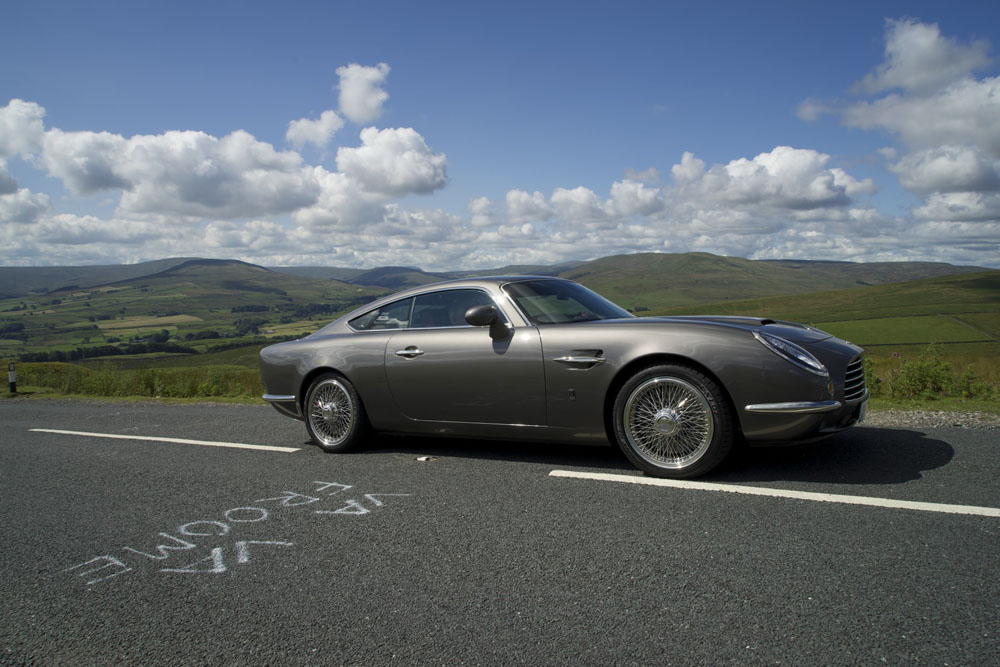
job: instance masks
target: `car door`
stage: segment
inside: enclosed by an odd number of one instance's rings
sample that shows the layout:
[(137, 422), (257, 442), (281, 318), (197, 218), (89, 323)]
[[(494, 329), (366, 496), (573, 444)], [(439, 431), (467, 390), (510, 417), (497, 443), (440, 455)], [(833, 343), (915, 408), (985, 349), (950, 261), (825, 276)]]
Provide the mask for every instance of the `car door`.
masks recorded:
[(534, 326), (510, 329), (510, 335), (502, 340), (493, 340), (487, 327), (473, 327), (464, 322), (464, 313), (469, 307), (482, 304), (496, 305), (488, 293), (478, 289), (454, 289), (427, 293), (415, 297), (409, 328), (391, 335), (385, 353), (385, 368), (388, 385), (397, 409), (409, 418), (432, 421), (503, 424), (544, 425), (546, 417), (544, 374), (540, 339)]

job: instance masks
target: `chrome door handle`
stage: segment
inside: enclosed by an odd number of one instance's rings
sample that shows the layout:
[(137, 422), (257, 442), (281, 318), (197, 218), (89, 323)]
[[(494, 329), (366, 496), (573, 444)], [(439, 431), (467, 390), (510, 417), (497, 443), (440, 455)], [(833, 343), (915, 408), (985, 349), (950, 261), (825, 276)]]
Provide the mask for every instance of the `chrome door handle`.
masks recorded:
[(412, 346), (402, 350), (398, 350), (394, 353), (398, 356), (407, 358), (412, 359), (425, 353), (418, 348)]
[(597, 356), (565, 356), (553, 359), (556, 362), (567, 365), (572, 370), (586, 370), (602, 364), (606, 362), (606, 358)]

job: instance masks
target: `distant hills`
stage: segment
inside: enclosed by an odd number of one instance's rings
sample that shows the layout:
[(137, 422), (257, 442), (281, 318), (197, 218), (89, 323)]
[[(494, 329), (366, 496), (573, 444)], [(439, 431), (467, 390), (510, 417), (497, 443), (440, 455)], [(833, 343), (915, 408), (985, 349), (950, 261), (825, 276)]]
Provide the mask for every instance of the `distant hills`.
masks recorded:
[(139, 282), (165, 285), (175, 280), (197, 286), (199, 272), (215, 286), (237, 292), (266, 293), (293, 292), (322, 284), (340, 295), (353, 291), (350, 286), (364, 287), (363, 293), (372, 294), (472, 275), (527, 274), (557, 276), (581, 282), (623, 306), (642, 311), (729, 300), (826, 291), (987, 271), (981, 267), (922, 262), (891, 262), (865, 263), (789, 260), (752, 260), (701, 253), (667, 254), (644, 253), (553, 265), (518, 265), (478, 271), (427, 272), (415, 267), (381, 267), (367, 270), (332, 267), (263, 267), (234, 260), (177, 258), (127, 265), (64, 267), (0, 267), (0, 300)]

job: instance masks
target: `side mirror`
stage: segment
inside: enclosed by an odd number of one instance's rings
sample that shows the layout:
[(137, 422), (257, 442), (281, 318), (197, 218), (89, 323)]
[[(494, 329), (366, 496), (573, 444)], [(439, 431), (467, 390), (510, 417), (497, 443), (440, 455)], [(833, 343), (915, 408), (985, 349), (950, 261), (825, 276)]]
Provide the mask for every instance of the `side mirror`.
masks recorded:
[(486, 326), (490, 327), (490, 337), (497, 340), (508, 338), (509, 332), (501, 317), (499, 312), (494, 306), (484, 304), (469, 308), (465, 314), (465, 319), (468, 324), (479, 327)]

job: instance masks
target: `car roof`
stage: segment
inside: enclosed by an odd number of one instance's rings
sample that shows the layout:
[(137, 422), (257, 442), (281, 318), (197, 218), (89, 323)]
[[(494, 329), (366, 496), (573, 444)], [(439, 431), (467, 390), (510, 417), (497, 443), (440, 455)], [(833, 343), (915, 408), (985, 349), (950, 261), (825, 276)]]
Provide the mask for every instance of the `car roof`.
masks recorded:
[(379, 298), (371, 303), (396, 300), (400, 298), (404, 298), (427, 291), (435, 291), (450, 288), (477, 287), (498, 286), (512, 282), (516, 282), (528, 280), (549, 280), (570, 282), (563, 278), (553, 276), (535, 275), (503, 275), (497, 276), (490, 275), (486, 276), (476, 276), (449, 280), (410, 287)]
[(447, 289), (468, 288), (497, 288), (503, 284), (528, 280), (548, 280), (564, 282), (573, 282), (559, 277), (539, 275), (488, 275), (454, 279), (410, 287), (375, 299), (352, 310), (321, 328), (317, 333), (346, 326), (346, 322), (367, 312), (398, 300), (407, 298), (427, 292)]

